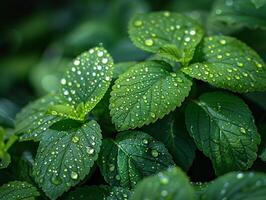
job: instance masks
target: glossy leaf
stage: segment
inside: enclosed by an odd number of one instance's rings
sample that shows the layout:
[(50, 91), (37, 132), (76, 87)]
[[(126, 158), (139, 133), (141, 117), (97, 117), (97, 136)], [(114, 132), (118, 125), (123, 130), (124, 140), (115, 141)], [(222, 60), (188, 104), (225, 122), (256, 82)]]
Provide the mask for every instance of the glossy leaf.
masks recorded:
[(235, 92), (244, 92), (259, 91), (266, 90), (266, 66), (262, 59), (258, 55), (257, 53), (245, 44), (238, 40), (234, 38), (226, 36), (214, 36), (205, 38), (203, 43), (199, 51), (202, 55), (201, 61), (199, 62), (183, 68), (182, 71), (194, 78), (207, 82), (217, 87), (223, 88), (231, 90)]
[(261, 200), (265, 199), (266, 193), (266, 174), (262, 173), (257, 173), (251, 172), (247, 173), (237, 172), (231, 172), (214, 180), (214, 182), (209, 185), (201, 199), (204, 200), (226, 200), (224, 199), (233, 200)]
[(112, 119), (118, 130), (124, 130), (131, 129), (152, 123), (167, 114), (181, 104), (189, 93), (192, 83), (183, 73), (179, 72), (175, 73), (169, 71), (170, 67), (167, 63), (160, 61), (145, 61), (147, 62), (140, 63), (132, 67), (117, 79), (112, 89), (110, 103), (110, 107)]
[(204, 94), (194, 101), (189, 104), (186, 110), (186, 122), (187, 128), (190, 134), (194, 139), (197, 146), (205, 155), (211, 159), (216, 174), (222, 174), (234, 170), (245, 170), (250, 168), (257, 156), (258, 145), (260, 142), (260, 137), (257, 131), (251, 112), (245, 103), (239, 98), (230, 94), (221, 92), (213, 92)]
[(183, 172), (178, 168), (171, 168), (166, 171), (161, 172), (156, 175), (147, 178), (142, 181), (137, 185), (135, 190), (132, 196), (131, 200), (142, 200), (146, 199), (153, 200), (159, 200), (157, 199), (164, 200), (194, 200), (195, 198), (193, 189), (189, 182), (189, 180)]
[(77, 57), (71, 64), (69, 68), (66, 72), (61, 80), (61, 90), (60, 90), (64, 105), (56, 105), (50, 108), (50, 112), (53, 114), (70, 118), (83, 121), (89, 111), (91, 111), (102, 98), (106, 92), (109, 87), (113, 74), (113, 61), (110, 55), (104, 48), (100, 47), (95, 47)]
[(13, 181), (11, 182), (10, 182), (1, 186), (0, 189), (0, 200), (34, 200), (36, 196), (37, 198), (39, 195), (39, 193), (35, 187), (30, 184), (26, 182), (17, 181)]
[(146, 127), (144, 127), (144, 132), (148, 133), (152, 136), (159, 141), (163, 142), (173, 157), (175, 163), (183, 169), (187, 171), (192, 164), (195, 157), (195, 153), (196, 147), (192, 139), (187, 132), (184, 123), (185, 123), (183, 119), (184, 117), (181, 112), (173, 112), (166, 116), (162, 119), (157, 121), (157, 122)]
[(177, 62), (188, 63), (192, 59), (194, 52), (195, 48), (201, 40), (203, 36), (203, 29), (197, 22), (190, 18), (184, 15), (178, 13), (162, 12), (155, 12), (147, 14), (139, 14), (133, 17), (129, 24), (129, 34), (131, 39), (136, 46), (144, 50), (154, 53), (158, 54), (161, 56)]
[(21, 137), (22, 140), (32, 140), (30, 139), (38, 140), (42, 137), (43, 133), (54, 123), (59, 121), (62, 120), (62, 117), (50, 115), (51, 114), (47, 114), (49, 107), (59, 103), (60, 99), (53, 94), (52, 94), (45, 96), (33, 102), (28, 104), (25, 108), (23, 108), (21, 112), (17, 115), (16, 120), (16, 128), (15, 132), (20, 135), (20, 134), (24, 134)]
[(101, 144), (101, 131), (99, 126), (95, 121), (91, 121), (78, 128), (74, 128), (60, 131), (61, 126), (59, 125), (53, 129), (49, 129), (43, 137), (40, 143), (35, 160), (33, 171), (36, 181), (49, 198), (55, 199), (70, 188), (70, 187), (75, 185), (85, 178), (88, 174), (96, 159), (97, 159)]
[(155, 140), (147, 134), (143, 132), (135, 131), (127, 131), (119, 134), (115, 140), (111, 139), (105, 139), (103, 142), (101, 153), (99, 157), (99, 165), (101, 172), (105, 179), (110, 185), (126, 187), (127, 188), (133, 188), (142, 178), (156, 173), (168, 167), (173, 165), (172, 157), (162, 143)]

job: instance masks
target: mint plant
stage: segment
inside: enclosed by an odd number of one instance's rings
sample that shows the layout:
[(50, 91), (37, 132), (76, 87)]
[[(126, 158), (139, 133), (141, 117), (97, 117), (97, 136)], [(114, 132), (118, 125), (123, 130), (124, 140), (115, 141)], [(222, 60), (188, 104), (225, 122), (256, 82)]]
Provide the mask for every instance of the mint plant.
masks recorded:
[[(129, 35), (133, 43), (139, 48), (153, 54), (148, 58), (140, 62), (135, 61), (115, 63), (110, 53), (102, 45), (92, 48), (78, 56), (67, 67), (60, 80), (60, 86), (57, 92), (49, 94), (29, 104), (17, 115), (13, 137), (6, 142), (4, 131), (0, 130), (0, 148), (1, 168), (7, 167), (10, 161), (9, 148), (19, 137), (19, 143), (34, 141), (38, 147), (28, 175), (33, 182), (13, 181), (0, 187), (0, 199), (59, 199), (120, 200), (124, 199), (139, 200), (219, 199), (223, 200), (250, 199), (264, 199), (266, 195), (266, 174), (258, 172), (244, 172), (252, 167), (260, 154), (261, 160), (265, 162), (265, 148), (259, 151), (259, 146), (263, 137), (259, 134), (252, 111), (243, 99), (241, 93), (266, 91), (266, 66), (262, 58), (249, 46), (234, 37), (222, 35), (208, 35), (204, 27), (197, 21), (181, 13), (165, 12), (154, 12), (145, 14), (136, 14), (129, 23)], [(209, 183), (194, 183), (189, 171), (199, 152), (209, 160), (217, 178)], [(102, 180), (99, 185), (87, 185), (86, 181), (91, 179), (95, 176)], [(205, 84), (207, 89), (203, 93), (198, 90), (200, 84)], [(253, 1), (257, 7), (261, 7), (262, 2)]]

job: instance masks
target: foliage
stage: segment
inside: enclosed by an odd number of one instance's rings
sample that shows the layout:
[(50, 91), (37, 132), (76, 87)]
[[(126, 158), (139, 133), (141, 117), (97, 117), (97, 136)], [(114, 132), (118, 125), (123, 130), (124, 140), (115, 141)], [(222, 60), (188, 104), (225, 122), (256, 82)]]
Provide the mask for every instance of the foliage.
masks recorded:
[[(192, 12), (161, 11), (138, 13), (146, 10), (149, 4), (143, 1), (125, 1), (116, 0), (109, 4), (114, 11), (129, 6), (133, 14), (128, 22), (128, 31), (132, 44), (121, 40), (112, 45), (116, 34), (122, 38), (112, 27), (125, 27), (124, 21), (114, 13), (102, 12), (105, 17), (80, 24), (63, 38), (58, 39), (57, 45), (62, 45), (64, 52), (52, 53), (48, 50), (54, 57), (47, 61), (42, 60), (32, 72), (31, 79), (38, 94), (44, 94), (39, 98), (29, 103), (18, 114), (16, 108), (0, 106), (0, 177), (2, 176), (0, 191), (0, 199), (35, 199), (142, 200), (192, 200), (199, 199), (206, 200), (219, 199), (223, 200), (252, 199), (257, 200), (264, 199), (266, 195), (266, 186), (265, 163), (266, 159), (265, 114), (266, 66), (264, 52), (250, 41), (245, 42), (239, 34), (256, 28), (264, 34), (266, 1), (260, 0), (216, 0), (211, 11), (197, 11), (198, 15)], [(38, 85), (38, 78), (46, 75), (47, 79)], [(37, 18), (44, 25), (53, 29), (52, 25)], [(61, 67), (55, 70), (47, 66), (56, 64)], [(103, 39), (103, 44), (95, 43), (97, 38)], [(78, 54), (68, 65), (64, 63), (74, 56)], [(99, 7), (105, 1), (99, 1), (95, 9)], [(25, 36), (31, 36), (25, 27)], [(32, 22), (35, 29), (39, 26)], [(87, 41), (91, 36), (93, 41)], [(30, 38), (34, 39), (34, 32)], [(39, 27), (40, 32), (45, 31)]]

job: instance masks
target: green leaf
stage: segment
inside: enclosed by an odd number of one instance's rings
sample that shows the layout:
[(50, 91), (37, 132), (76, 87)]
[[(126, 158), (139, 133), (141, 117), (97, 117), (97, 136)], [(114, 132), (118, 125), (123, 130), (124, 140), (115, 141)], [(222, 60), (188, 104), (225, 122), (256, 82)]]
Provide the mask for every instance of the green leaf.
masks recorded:
[(266, 0), (252, 0), (250, 1), (254, 4), (257, 9), (265, 5), (266, 4)]
[(66, 72), (61, 80), (61, 94), (64, 104), (62, 105), (51, 107), (50, 111), (51, 113), (54, 111), (56, 115), (64, 116), (65, 117), (83, 121), (89, 111), (91, 111), (102, 98), (106, 92), (109, 87), (113, 74), (113, 61), (110, 55), (104, 48), (100, 47), (95, 47), (77, 57), (71, 64), (69, 68)]
[(211, 159), (216, 174), (222, 174), (234, 170), (245, 170), (250, 168), (257, 156), (258, 145), (260, 142), (260, 137), (257, 131), (251, 112), (245, 103), (239, 98), (228, 93), (219, 92), (205, 93), (197, 100), (189, 103), (186, 109), (186, 122), (187, 128), (190, 134), (194, 139), (197, 146), (205, 155)]
[(131, 129), (152, 123), (167, 114), (181, 104), (189, 93), (192, 83), (183, 73), (179, 72), (175, 73), (169, 71), (170, 67), (167, 63), (160, 61), (145, 61), (147, 62), (140, 63), (132, 67), (117, 79), (111, 93), (110, 106), (112, 120), (115, 124), (118, 130), (124, 130)]
[(214, 5), (209, 18), (210, 23), (212, 27), (215, 31), (220, 33), (222, 32), (224, 33), (229, 30), (236, 30), (241, 28), (246, 27), (253, 29), (259, 28), (266, 29), (266, 9), (265, 0), (217, 0)]
[(68, 195), (67, 200), (125, 200), (129, 198), (131, 194), (132, 193), (128, 190), (120, 187), (98, 186), (84, 186), (86, 187), (79, 188), (72, 192)]
[(115, 140), (111, 139), (105, 139), (103, 142), (102, 149), (98, 161), (101, 172), (105, 179), (110, 185), (126, 187), (127, 188), (133, 188), (142, 178), (156, 173), (170, 166), (174, 165), (174, 162), (172, 161), (172, 157), (162, 143), (155, 140), (150, 136), (144, 132), (134, 131), (127, 131), (119, 134)]
[(4, 136), (5, 132), (3, 128), (1, 126), (0, 129), (0, 169), (6, 168), (10, 163), (11, 161), (10, 155), (8, 154), (5, 142), (4, 141)]
[(59, 130), (62, 125), (53, 126), (54, 129), (49, 129), (42, 138), (39, 146), (34, 165), (33, 172), (36, 181), (47, 195), (47, 196), (54, 200), (70, 188), (70, 187), (75, 185), (85, 178), (85, 177), (90, 171), (90, 170), (98, 156), (101, 144), (101, 131), (99, 126), (95, 121), (91, 121), (77, 128), (62, 127), (63, 131)]
[(16, 181), (12, 181), (0, 187), (0, 200), (34, 200), (36, 196), (37, 198), (39, 195), (39, 193), (35, 187), (30, 184), (26, 182)]
[(203, 29), (197, 22), (190, 18), (184, 15), (178, 13), (162, 12), (155, 12), (147, 14), (139, 14), (133, 17), (129, 24), (129, 34), (131, 39), (136, 46), (146, 51), (158, 54), (163, 57), (170, 59), (174, 61), (181, 62), (184, 64), (189, 62), (192, 58), (194, 53), (195, 48), (201, 40), (203, 36)]
[(194, 192), (192, 187), (189, 182), (189, 180), (186, 176), (180, 169), (175, 167), (176, 168), (171, 168), (166, 171), (161, 172), (156, 175), (147, 178), (140, 182), (137, 186), (131, 198), (131, 200), (142, 200), (146, 199), (153, 200), (189, 200), (194, 200), (195, 198)]
[(137, 62), (129, 61), (131, 62), (124, 62), (118, 63), (114, 65), (114, 71), (113, 78), (116, 79), (120, 76), (119, 75), (123, 74), (124, 73), (130, 68), (137, 64)]
[(21, 137), (22, 140), (39, 140), (42, 136), (45, 131), (54, 123), (59, 121), (62, 120), (62, 117), (53, 115), (47, 114), (47, 111), (49, 107), (59, 103), (60, 99), (55, 96), (54, 94), (50, 94), (50, 95), (45, 96), (29, 104), (17, 115), (16, 120), (16, 127), (15, 132), (18, 134), (23, 134)]
[(265, 162), (266, 162), (266, 149), (265, 147), (262, 151), (262, 153), (260, 155), (261, 160)]
[(224, 199), (233, 200), (261, 200), (265, 199), (266, 193), (266, 174), (262, 173), (257, 173), (251, 172), (247, 173), (237, 172), (232, 172), (227, 174), (216, 179), (213, 183), (208, 186), (206, 191), (201, 200), (226, 200)]
[(166, 116), (161, 120), (157, 121), (157, 122), (146, 127), (144, 127), (144, 132), (149, 133), (153, 137), (159, 141), (163, 142), (173, 157), (176, 164), (186, 171), (190, 168), (195, 157), (195, 152), (196, 148), (194, 143), (192, 139), (188, 134), (186, 130), (185, 125), (183, 113), (179, 112), (174, 112)]
[(183, 68), (182, 71), (194, 78), (207, 82), (217, 87), (223, 88), (231, 90), (235, 92), (242, 92), (261, 91), (266, 89), (266, 66), (262, 59), (258, 55), (255, 51), (240, 41), (234, 38), (226, 36), (214, 36), (205, 38), (203, 43), (199, 51), (202, 55), (201, 61), (199, 62)]

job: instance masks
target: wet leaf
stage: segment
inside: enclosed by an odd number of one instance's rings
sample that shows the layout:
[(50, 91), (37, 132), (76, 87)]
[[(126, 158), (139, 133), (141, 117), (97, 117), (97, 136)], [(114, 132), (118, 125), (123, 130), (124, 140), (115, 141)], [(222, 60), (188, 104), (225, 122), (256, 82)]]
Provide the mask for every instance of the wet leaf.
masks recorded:
[(242, 92), (262, 91), (266, 89), (266, 66), (262, 59), (258, 55), (255, 51), (242, 42), (234, 38), (226, 36), (214, 36), (205, 38), (202, 46), (199, 51), (201, 52), (202, 56), (201, 61), (199, 62), (183, 68), (182, 71), (194, 78), (207, 82), (217, 87), (231, 90), (235, 92)]
[(127, 131), (119, 134), (115, 140), (111, 139), (105, 139), (103, 142), (102, 149), (100, 154), (98, 163), (102, 174), (105, 178), (106, 182), (113, 186), (120, 186), (128, 188), (133, 188), (141, 179), (145, 177), (156, 173), (170, 166), (174, 165), (174, 162), (172, 161), (172, 157), (162, 143), (155, 140), (150, 136), (144, 132), (134, 131)]
[(145, 61), (147, 62), (140, 63), (132, 67), (117, 79), (112, 89), (110, 103), (110, 107), (112, 119), (118, 130), (124, 130), (131, 129), (152, 123), (153, 122), (167, 114), (181, 104), (189, 93), (192, 83), (182, 72), (170, 72), (170, 67), (166, 62), (152, 61)]
[(197, 146), (205, 155), (211, 159), (216, 174), (223, 174), (230, 171), (237, 170), (245, 170), (250, 168), (257, 156), (258, 145), (260, 142), (260, 137), (257, 131), (252, 114), (246, 104), (239, 98), (228, 93), (219, 92), (205, 93), (197, 100), (190, 102), (186, 110), (186, 123), (188, 131), (193, 138)]

